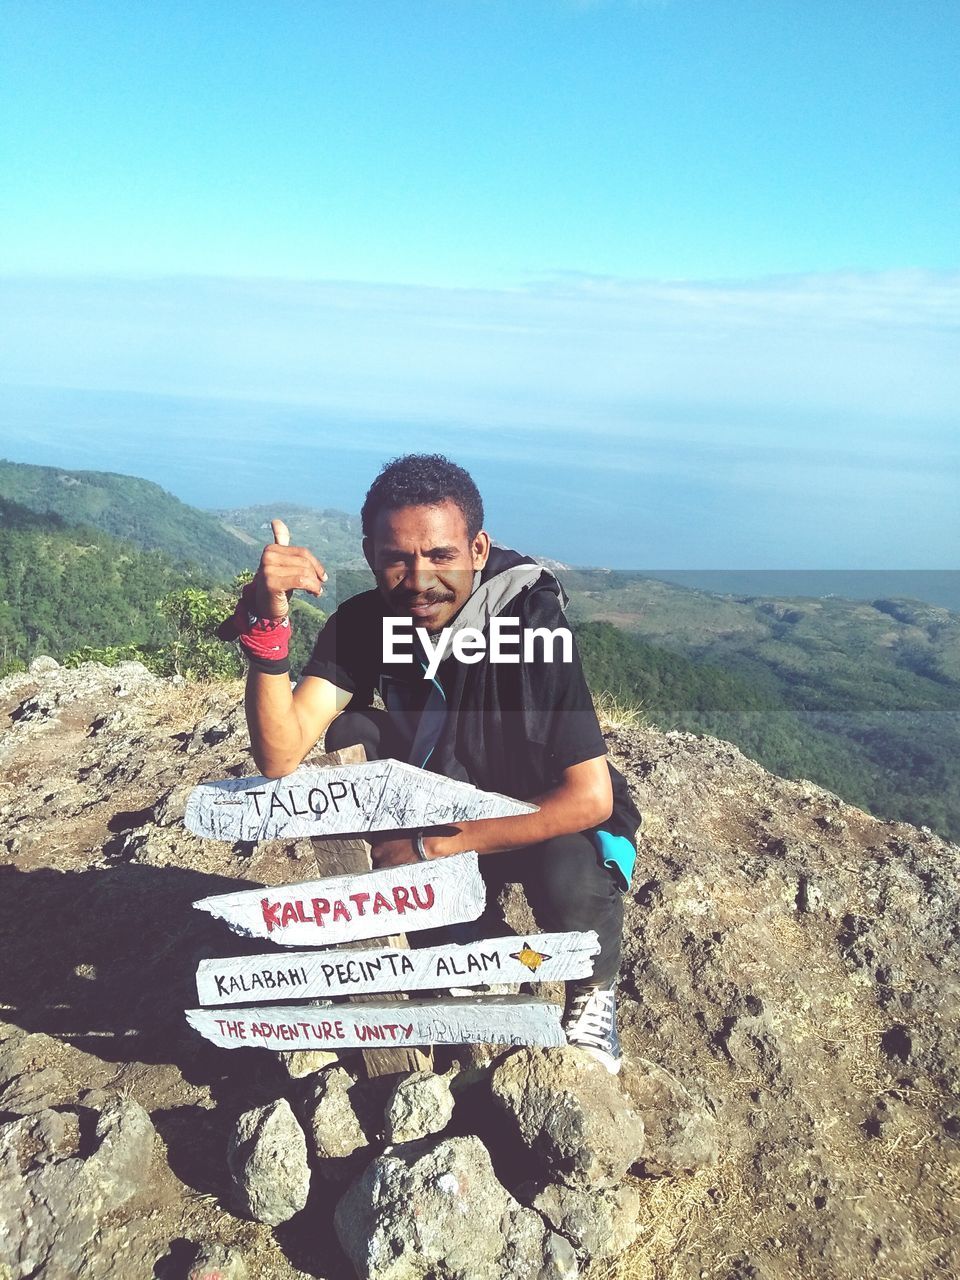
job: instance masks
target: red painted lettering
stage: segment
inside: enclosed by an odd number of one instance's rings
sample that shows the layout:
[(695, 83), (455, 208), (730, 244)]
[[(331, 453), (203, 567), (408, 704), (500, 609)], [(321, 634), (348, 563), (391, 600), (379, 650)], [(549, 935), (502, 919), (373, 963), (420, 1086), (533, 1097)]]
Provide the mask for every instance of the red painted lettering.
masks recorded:
[(365, 913), (365, 905), (370, 896), (367, 892), (360, 892), (355, 894), (350, 895), (351, 900), (355, 905), (356, 911), (358, 917), (363, 917)]
[(409, 907), (409, 890), (403, 887), (398, 886), (393, 888), (393, 897), (395, 906), (398, 914), (403, 914), (405, 910)]
[(268, 899), (264, 898), (261, 902), (263, 917), (268, 933), (272, 931), (274, 927), (280, 927), (280, 919), (278, 914), (280, 907), (280, 903), (270, 904)]
[(330, 904), (328, 900), (321, 898), (314, 898), (311, 903), (314, 915), (315, 922), (318, 927), (322, 927), (324, 923), (322, 916), (330, 911)]
[(221, 1019), (216, 1019), (221, 1034), (229, 1038), (236, 1038), (242, 1040), (246, 1039), (246, 1029), (243, 1023), (238, 1021), (232, 1021)]
[(423, 887), (423, 900), (421, 900), (421, 894), (420, 889), (416, 886), (412, 886), (411, 891), (415, 902), (418, 907), (423, 910), (428, 910), (433, 907), (435, 900), (435, 892), (432, 884), (429, 883)]
[(298, 919), (296, 907), (293, 902), (286, 902), (283, 907), (281, 917), (281, 925), (285, 927), (289, 924), (296, 923)]
[(376, 892), (372, 906), (372, 914), (377, 914), (383, 911), (393, 911), (393, 906), (381, 892)]

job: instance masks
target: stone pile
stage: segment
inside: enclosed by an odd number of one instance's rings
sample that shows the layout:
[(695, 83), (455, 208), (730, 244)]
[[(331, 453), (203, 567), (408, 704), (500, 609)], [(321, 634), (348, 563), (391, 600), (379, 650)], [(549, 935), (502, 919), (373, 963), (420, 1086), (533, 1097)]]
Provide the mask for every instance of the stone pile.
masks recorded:
[(93, 1254), (123, 1248), (124, 1210), (137, 1195), (154, 1158), (156, 1132), (147, 1112), (132, 1099), (93, 1091), (81, 1097), (78, 1105), (57, 1107), (24, 1104), (24, 1113), (0, 1125), (0, 1276), (5, 1280), (20, 1280), (39, 1275), (46, 1280), (71, 1280), (95, 1274), (88, 1268)]
[(637, 1176), (688, 1171), (717, 1163), (715, 1121), (669, 1074), (650, 1062), (631, 1072), (628, 1091), (598, 1063), (578, 1049), (528, 1049), (511, 1050), (482, 1069), (454, 1067), (444, 1075), (423, 1071), (399, 1077), (385, 1101), (372, 1082), (357, 1080), (339, 1064), (293, 1083), (292, 1095), (243, 1113), (237, 1120), (228, 1155), (237, 1211), (274, 1226), (303, 1211), (320, 1221), (320, 1206), (335, 1204), (334, 1228), (359, 1280), (572, 1280), (593, 1260), (613, 1257), (633, 1242), (639, 1230)]

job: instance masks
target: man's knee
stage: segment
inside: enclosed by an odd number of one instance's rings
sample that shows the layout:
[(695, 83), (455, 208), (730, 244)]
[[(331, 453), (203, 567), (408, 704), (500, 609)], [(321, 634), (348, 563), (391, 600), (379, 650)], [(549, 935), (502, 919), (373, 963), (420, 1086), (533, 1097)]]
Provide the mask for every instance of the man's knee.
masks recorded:
[[(592, 839), (586, 833), (580, 832), (551, 838), (539, 845), (536, 868), (526, 890), (534, 910), (555, 921), (571, 922), (580, 919), (593, 919), (598, 911), (605, 914), (618, 905), (619, 893), (610, 873), (602, 864)], [(566, 922), (566, 927), (579, 927)]]
[(361, 711), (344, 711), (333, 720), (327, 729), (324, 740), (326, 751), (334, 751), (358, 744), (363, 746), (368, 759), (378, 759), (380, 754), (381, 728), (372, 717)]

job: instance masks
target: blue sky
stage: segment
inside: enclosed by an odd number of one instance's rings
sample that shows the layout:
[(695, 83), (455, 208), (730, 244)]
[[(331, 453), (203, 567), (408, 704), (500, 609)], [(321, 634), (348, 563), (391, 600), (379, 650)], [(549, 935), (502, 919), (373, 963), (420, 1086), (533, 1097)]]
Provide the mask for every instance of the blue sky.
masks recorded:
[(124, 0), (9, 0), (1, 5), (4, 172), (2, 255), (8, 269), (193, 272), (445, 284), (515, 284), (531, 273), (571, 270), (636, 277), (709, 278), (831, 270), (957, 267), (960, 11), (954, 0), (678, 0), (579, 4), (556, 0), (275, 0), (142, 4)]
[[(396, 448), (423, 447), (435, 430), (471, 449), (485, 429), (561, 442), (593, 500), (569, 518), (589, 520), (610, 468), (636, 470), (654, 507), (661, 482), (673, 496), (658, 518), (685, 520), (684, 559), (692, 568), (728, 556), (769, 564), (762, 524), (743, 524), (749, 509), (781, 514), (778, 565), (805, 566), (956, 567), (960, 287), (960, 9), (953, 0), (648, 0), (505, 0), (137, 3), (0, 1), (0, 384), (305, 406), (349, 419), (399, 423)], [(26, 460), (36, 442), (10, 418), (13, 456)], [(589, 431), (598, 443), (577, 456), (577, 439)]]

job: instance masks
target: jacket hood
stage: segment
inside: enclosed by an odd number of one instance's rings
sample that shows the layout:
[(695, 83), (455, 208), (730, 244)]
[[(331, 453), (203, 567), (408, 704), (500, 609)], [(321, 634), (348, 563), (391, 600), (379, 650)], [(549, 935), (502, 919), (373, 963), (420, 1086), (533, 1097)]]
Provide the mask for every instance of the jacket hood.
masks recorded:
[(473, 592), (448, 625), (451, 637), (463, 628), (470, 627), (483, 631), (490, 619), (500, 614), (518, 595), (528, 590), (547, 590), (557, 596), (563, 609), (569, 601), (560, 582), (551, 571), (530, 557), (505, 547), (492, 547), (484, 569), (475, 572)]

